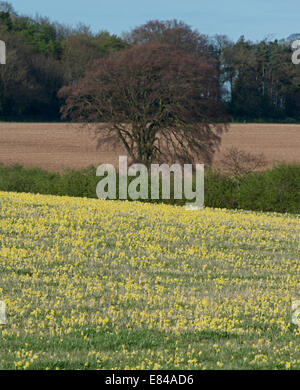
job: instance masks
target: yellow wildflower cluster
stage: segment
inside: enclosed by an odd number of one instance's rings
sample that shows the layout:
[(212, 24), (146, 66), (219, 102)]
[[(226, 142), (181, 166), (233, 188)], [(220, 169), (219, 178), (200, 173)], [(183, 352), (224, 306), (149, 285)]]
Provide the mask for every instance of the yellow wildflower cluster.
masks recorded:
[(205, 209), (201, 211), (188, 211), (180, 207), (132, 202), (109, 201), (0, 192), (0, 299), (6, 302), (7, 325), (0, 325), (0, 368), (9, 369), (91, 369), (211, 369), (268, 368), (289, 369), (300, 368), (300, 329), (291, 322), (291, 300), (299, 298), (300, 263), (299, 258), (300, 215), (246, 212), (217, 209)]

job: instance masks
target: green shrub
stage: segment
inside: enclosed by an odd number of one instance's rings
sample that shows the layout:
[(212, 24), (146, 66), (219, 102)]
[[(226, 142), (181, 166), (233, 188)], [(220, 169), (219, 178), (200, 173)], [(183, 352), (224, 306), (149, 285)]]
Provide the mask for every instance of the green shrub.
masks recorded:
[(59, 193), (57, 194), (68, 196), (79, 197), (96, 198), (96, 187), (98, 180), (96, 176), (96, 169), (92, 166), (85, 169), (77, 171), (75, 170), (71, 170), (66, 172), (60, 176)]
[(282, 164), (259, 173), (252, 173), (248, 175), (241, 181), (238, 193), (238, 207), (244, 209), (282, 212), (299, 213), (300, 209), (300, 165), (292, 164)]
[[(261, 172), (250, 173), (241, 177), (230, 177), (213, 168), (205, 168), (205, 206), (210, 207), (236, 209), (244, 209), (260, 211), (299, 213), (300, 207), (300, 165), (292, 164), (282, 164)], [(28, 192), (53, 195), (62, 195), (78, 197), (97, 198), (96, 187), (100, 179), (96, 174), (96, 168), (92, 166), (82, 170), (68, 170), (61, 174), (46, 171), (39, 168), (24, 168), (19, 165), (5, 166), (0, 164), (0, 190), (15, 192)], [(182, 205), (186, 203), (186, 199), (174, 200), (171, 195), (171, 200), (149, 200), (149, 202)], [(149, 179), (149, 196), (150, 194), (150, 177)], [(134, 179), (130, 177), (129, 181)]]
[(238, 207), (237, 198), (237, 184), (234, 180), (227, 176), (214, 169), (208, 168), (205, 171), (205, 206), (209, 207), (222, 208), (227, 208), (234, 209)]
[(39, 168), (32, 168), (24, 169), (21, 165), (16, 165), (8, 166), (0, 165), (0, 189), (2, 190), (16, 192), (29, 192), (45, 194), (57, 194), (58, 190), (57, 186), (60, 179), (60, 175), (56, 173), (46, 171)]

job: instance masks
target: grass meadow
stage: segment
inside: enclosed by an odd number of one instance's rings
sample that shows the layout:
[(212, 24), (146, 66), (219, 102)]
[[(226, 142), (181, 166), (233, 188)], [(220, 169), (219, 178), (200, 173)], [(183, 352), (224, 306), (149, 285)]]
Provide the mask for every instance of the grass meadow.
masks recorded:
[(0, 369), (259, 369), (300, 369), (300, 328), (291, 322), (291, 304), (293, 299), (300, 298), (300, 274), (299, 251), (300, 221), (299, 215), (254, 212), (207, 208), (202, 211), (187, 211), (184, 207), (78, 198), (0, 192), (0, 300), (5, 301), (7, 308), (7, 324), (0, 326)]

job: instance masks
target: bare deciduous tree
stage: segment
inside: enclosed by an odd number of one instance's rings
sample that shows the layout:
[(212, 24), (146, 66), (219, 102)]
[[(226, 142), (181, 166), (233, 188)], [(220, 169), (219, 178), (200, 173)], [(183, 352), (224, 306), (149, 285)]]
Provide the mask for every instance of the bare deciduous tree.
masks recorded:
[(239, 149), (235, 147), (232, 147), (227, 149), (222, 158), (220, 162), (222, 171), (223, 171), (231, 176), (240, 177), (244, 175), (255, 171), (264, 168), (267, 164), (266, 160), (263, 153), (256, 154), (244, 151)]
[[(155, 161), (192, 161), (199, 160), (209, 163), (220, 141), (220, 135), (226, 128), (226, 115), (220, 96), (218, 72), (212, 59), (205, 56), (184, 53), (171, 46), (154, 43), (140, 44), (116, 53), (108, 58), (96, 60), (91, 68), (80, 81), (64, 88), (60, 91), (60, 96), (66, 98), (66, 103), (62, 109), (63, 116), (84, 122), (107, 122), (109, 136), (121, 140), (132, 160), (148, 165)], [(103, 131), (103, 126), (99, 126), (99, 132)]]
[(182, 21), (175, 20), (168, 20), (164, 21), (156, 20), (149, 20), (147, 23), (135, 28), (130, 32), (124, 35), (125, 40), (129, 43), (135, 44), (146, 43), (153, 43), (153, 42), (165, 44), (172, 46), (187, 53), (191, 53), (203, 55), (205, 53), (207, 54), (211, 48), (209, 41), (207, 36), (198, 32)]

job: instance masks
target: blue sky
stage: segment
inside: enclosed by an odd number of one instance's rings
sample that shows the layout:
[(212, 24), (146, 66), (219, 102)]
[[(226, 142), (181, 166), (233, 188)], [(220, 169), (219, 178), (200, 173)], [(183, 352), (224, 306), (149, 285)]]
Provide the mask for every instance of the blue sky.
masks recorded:
[(255, 41), (267, 38), (284, 38), (293, 33), (300, 33), (300, 0), (151, 0), (147, 1), (141, 0), (18, 0), (6, 0), (13, 5), (17, 12), (31, 16), (38, 14), (60, 22), (75, 26), (79, 22), (90, 25), (93, 31), (106, 30), (119, 35), (123, 32), (142, 24), (151, 19), (158, 19), (163, 20), (176, 18), (185, 22), (203, 33), (211, 35), (216, 33), (225, 34), (234, 40), (243, 35), (247, 38)]

